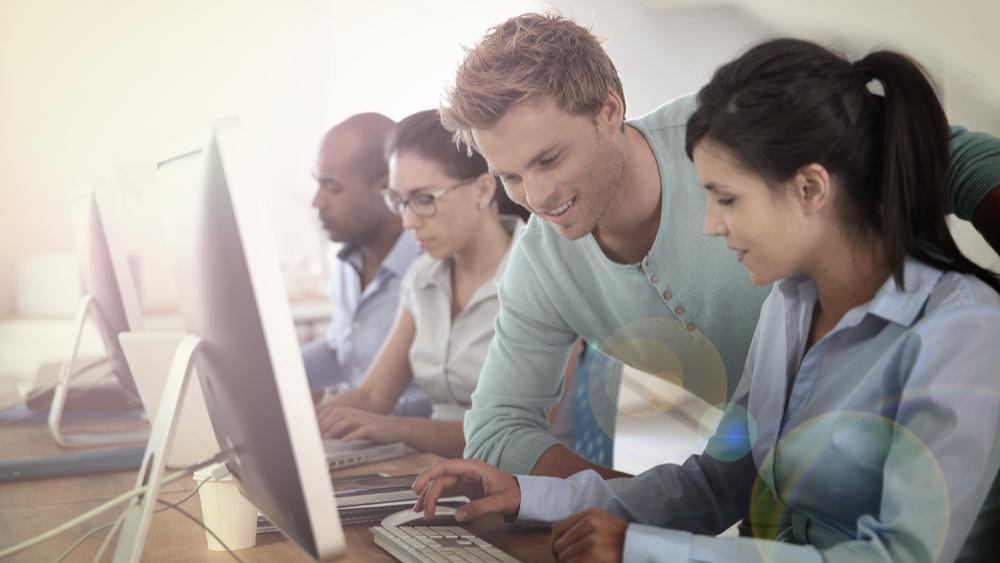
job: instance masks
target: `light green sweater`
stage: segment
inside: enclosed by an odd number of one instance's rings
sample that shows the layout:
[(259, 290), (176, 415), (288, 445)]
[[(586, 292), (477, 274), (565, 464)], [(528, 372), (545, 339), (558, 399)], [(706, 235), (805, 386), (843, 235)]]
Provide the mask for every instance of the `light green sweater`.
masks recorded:
[[(543, 452), (558, 441), (548, 433), (547, 411), (561, 396), (563, 371), (571, 345), (579, 337), (626, 364), (675, 382), (712, 404), (726, 402), (739, 381), (761, 307), (771, 288), (754, 286), (722, 238), (705, 236), (702, 231), (707, 196), (684, 149), (686, 121), (696, 105), (693, 95), (677, 99), (646, 116), (629, 123), (644, 135), (656, 157), (662, 188), (662, 208), (659, 229), (651, 250), (641, 264), (622, 265), (607, 259), (591, 234), (573, 242), (562, 237), (553, 227), (533, 216), (511, 255), (499, 289), (500, 310), (496, 320), (496, 332), (465, 418), (466, 457), (480, 458), (511, 473), (529, 473)], [(1000, 140), (955, 128), (952, 147), (957, 159), (950, 181), (954, 187), (950, 201), (967, 219), (990, 188), (1000, 183)]]

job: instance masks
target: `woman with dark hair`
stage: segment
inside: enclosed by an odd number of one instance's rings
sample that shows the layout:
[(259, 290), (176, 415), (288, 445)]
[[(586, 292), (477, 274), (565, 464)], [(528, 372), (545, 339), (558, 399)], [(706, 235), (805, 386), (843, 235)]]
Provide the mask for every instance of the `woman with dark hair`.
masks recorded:
[[(604, 480), (589, 470), (564, 480), (509, 475), (476, 462), (446, 462), (427, 471), (413, 485), (422, 495), (416, 509), (432, 504), (442, 490), (460, 490), (477, 500), (463, 508), (462, 518), (497, 511), (525, 519), (554, 521), (553, 550), (560, 561), (942, 561), (980, 561), (995, 557), (1000, 491), (992, 491), (1000, 465), (1000, 279), (961, 255), (945, 224), (945, 183), (948, 170), (948, 131), (944, 113), (927, 78), (913, 61), (895, 52), (877, 51), (853, 63), (813, 43), (781, 38), (761, 44), (720, 69), (698, 95), (698, 106), (687, 123), (686, 145), (707, 194), (706, 235), (723, 237), (756, 284), (775, 284), (763, 307), (740, 385), (704, 451), (680, 465), (663, 465), (630, 479)], [(747, 515), (755, 538), (714, 538)]]
[[(389, 209), (403, 217), (403, 227), (412, 230), (425, 253), (414, 261), (401, 282), (400, 306), (395, 324), (359, 388), (325, 399), (317, 410), (323, 437), (349, 440), (361, 438), (379, 442), (401, 441), (417, 449), (454, 457), (461, 456), (465, 443), (462, 423), (492, 336), (498, 306), (496, 285), (510, 250), (521, 230), (528, 212), (510, 201), (480, 155), (461, 152), (442, 125), (435, 109), (414, 114), (400, 121), (387, 142), (386, 153), (389, 164), (389, 186), (382, 194)], [(428, 394), (434, 406), (431, 419), (387, 415), (412, 380)]]

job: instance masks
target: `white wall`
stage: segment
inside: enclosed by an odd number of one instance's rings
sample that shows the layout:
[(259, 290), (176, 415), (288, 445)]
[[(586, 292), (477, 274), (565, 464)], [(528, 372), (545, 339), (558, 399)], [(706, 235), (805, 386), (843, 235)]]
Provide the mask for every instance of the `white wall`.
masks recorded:
[[(313, 0), (290, 2), (173, 0), (169, 2), (106, 0), (92, 2), (0, 0), (0, 191), (0, 216), (6, 236), (0, 237), (0, 314), (13, 311), (13, 265), (35, 253), (72, 251), (68, 200), (98, 182), (121, 188), (119, 205), (128, 212), (129, 248), (142, 251), (154, 243), (156, 214), (149, 199), (155, 159), (164, 142), (196, 129), (205, 131), (216, 118), (237, 114), (257, 120), (268, 135), (261, 143), (273, 157), (276, 210), (299, 204), (283, 181), (302, 165), (299, 156), (308, 154), (329, 118), (331, 41), (327, 31), (332, 14), (329, 3)], [(146, 279), (157, 280), (153, 263), (146, 263), (142, 273)], [(293, 232), (301, 221), (289, 223)]]
[(149, 308), (167, 307), (172, 297), (171, 278), (163, 264), (152, 188), (155, 159), (173, 139), (207, 127), (222, 116), (243, 115), (262, 133), (255, 150), (265, 159), (272, 188), (268, 203), (284, 268), (315, 276), (326, 244), (309, 205), (314, 187), (311, 178), (317, 144), (324, 131), (339, 120), (359, 111), (379, 111), (397, 119), (415, 111), (437, 106), (441, 91), (463, 55), (462, 44), (472, 45), (490, 25), (533, 7), (527, 0), (485, 5), (447, 0), (428, 5), (392, 0), (347, 3), (328, 0), (270, 0), (72, 1), (0, 0), (0, 225), (0, 317), (14, 313), (15, 266), (39, 254), (56, 253), (55, 261), (73, 249), (69, 225), (69, 200), (96, 183), (118, 188), (118, 207), (128, 217), (129, 248), (141, 258), (140, 275)]
[(455, 69), (464, 57), (463, 46), (472, 47), (489, 27), (512, 16), (535, 9), (535, 3), (530, 0), (507, 0), (503, 2), (471, 2), (456, 0), (437, 0), (430, 2), (414, 2), (406, 0), (377, 0), (340, 4), (331, 26), (331, 35), (337, 38), (333, 64), (335, 88), (331, 103), (335, 121), (361, 111), (379, 111), (396, 120), (418, 111), (437, 107), (446, 86), (452, 83)]
[(638, 117), (679, 96), (695, 92), (708, 81), (715, 68), (728, 61), (742, 48), (772, 34), (769, 28), (745, 16), (743, 12), (723, 6), (713, 5), (683, 9), (666, 10), (648, 6), (641, 2), (606, 2), (599, 0), (555, 0), (538, 4), (549, 6), (591, 28), (593, 32), (604, 40), (604, 47), (617, 67), (625, 92), (628, 118)]
[[(617, 64), (624, 83), (630, 116), (639, 116), (673, 97), (698, 89), (718, 66), (748, 44), (775, 33), (792, 34), (840, 44), (856, 54), (882, 43), (909, 51), (927, 64), (942, 85), (949, 114), (953, 120), (1000, 136), (1000, 73), (991, 29), (1000, 18), (1000, 2), (963, 0), (946, 4), (927, 0), (838, 1), (742, 0), (727, 3), (689, 0), (635, 0), (628, 2), (573, 0), (473, 3), (445, 0), (435, 2), (296, 0), (138, 1), (0, 0), (0, 226), (0, 317), (14, 312), (14, 265), (35, 254), (71, 252), (68, 200), (96, 182), (120, 187), (120, 207), (128, 211), (131, 250), (145, 257), (141, 273), (151, 294), (165, 300), (169, 277), (157, 268), (156, 212), (148, 196), (157, 149), (164, 141), (226, 115), (241, 114), (253, 118), (264, 132), (257, 149), (268, 157), (273, 188), (269, 201), (284, 267), (315, 275), (325, 245), (308, 205), (313, 187), (310, 178), (317, 140), (328, 126), (358, 111), (380, 111), (395, 119), (436, 104), (463, 54), (462, 45), (472, 45), (488, 27), (520, 12), (553, 8), (592, 26)], [(963, 245), (985, 263), (1000, 264), (977, 235), (959, 232)]]

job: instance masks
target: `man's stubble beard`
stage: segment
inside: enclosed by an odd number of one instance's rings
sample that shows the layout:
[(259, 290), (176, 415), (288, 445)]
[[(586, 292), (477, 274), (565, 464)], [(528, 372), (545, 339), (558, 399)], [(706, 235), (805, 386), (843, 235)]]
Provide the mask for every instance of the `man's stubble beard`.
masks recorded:
[(587, 212), (589, 216), (587, 232), (580, 235), (594, 233), (600, 221), (608, 211), (620, 204), (624, 190), (623, 184), (625, 176), (625, 159), (622, 151), (609, 142), (603, 142), (597, 157), (608, 164), (600, 175), (594, 178), (591, 184), (592, 205), (588, 206)]

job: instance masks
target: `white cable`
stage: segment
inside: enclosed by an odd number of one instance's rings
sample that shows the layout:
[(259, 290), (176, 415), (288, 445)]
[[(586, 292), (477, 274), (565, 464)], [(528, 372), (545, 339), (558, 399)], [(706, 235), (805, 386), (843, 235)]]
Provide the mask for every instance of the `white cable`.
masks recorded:
[(78, 540), (54, 560), (52, 563), (60, 563), (89, 538), (93, 535), (112, 526), (116, 522), (108, 522), (89, 531), (78, 539)]
[[(109, 532), (106, 537), (105, 542), (110, 542), (110, 538), (113, 537), (128, 510), (122, 512), (122, 514), (117, 520), (105, 523), (87, 532), (51, 563), (60, 563), (88, 539), (95, 534), (110, 527), (115, 526), (115, 529)], [(197, 486), (186, 496), (175, 504), (180, 505), (186, 502), (196, 494), (201, 487), (206, 481), (203, 481)], [(158, 499), (159, 503), (167, 504), (168, 505), (154, 511), (154, 514), (167, 510), (173, 507), (174, 505)], [(102, 547), (93, 561), (97, 561), (103, 553), (104, 547), (102, 543)]]
[(94, 563), (98, 563), (101, 559), (112, 538), (113, 538), (124, 521), (129, 510), (127, 509), (122, 511), (121, 515), (114, 521), (110, 531), (106, 535), (99, 548), (93, 560)]
[(119, 496), (53, 529), (43, 533), (35, 537), (0, 551), (0, 557), (5, 557), (22, 551), (39, 543), (43, 542), (60, 533), (96, 516), (145, 492), (145, 487), (134, 489)]
[[(149, 485), (137, 487), (112, 499), (97, 507), (57, 527), (25, 541), (0, 551), (0, 558), (12, 555), (45, 541), (67, 530), (133, 498), (147, 492)], [(221, 452), (210, 459), (167, 475), (162, 479), (161, 486), (182, 478), (206, 466), (225, 461), (232, 452), (231, 451)]]

